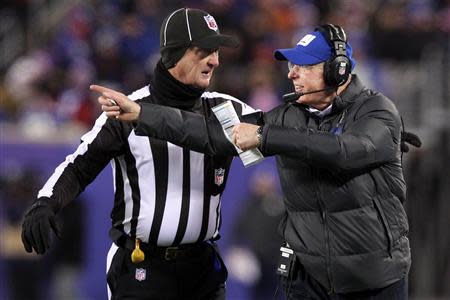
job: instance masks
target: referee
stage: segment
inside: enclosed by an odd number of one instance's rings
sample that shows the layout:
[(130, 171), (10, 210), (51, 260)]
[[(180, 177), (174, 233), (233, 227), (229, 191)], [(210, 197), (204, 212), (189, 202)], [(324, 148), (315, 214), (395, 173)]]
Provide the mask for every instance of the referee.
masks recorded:
[[(113, 170), (115, 197), (111, 215), (112, 225), (110, 236), (113, 242), (107, 257), (108, 299), (224, 299), (227, 271), (214, 243), (218, 239), (221, 220), (221, 197), (229, 171), (232, 156), (202, 154), (156, 138), (137, 136), (133, 126), (102, 114), (96, 121), (94, 127), (82, 137), (79, 147), (61, 163), (39, 192), (37, 200), (26, 214), (23, 223), (22, 240), (26, 251), (42, 254), (49, 248), (51, 228), (59, 236), (59, 231), (55, 222), (55, 215), (87, 187), (110, 162)], [(232, 102), (239, 116), (255, 111), (235, 98), (225, 94), (205, 92), (215, 68), (219, 66), (218, 47), (237, 47), (237, 41), (232, 36), (221, 35), (214, 17), (202, 10), (183, 8), (170, 13), (161, 26), (160, 41), (161, 58), (156, 67), (150, 84), (127, 96), (138, 103), (155, 103), (204, 115), (208, 119), (214, 118), (211, 113), (211, 107), (228, 100)], [(101, 87), (95, 85), (92, 90), (103, 91)]]

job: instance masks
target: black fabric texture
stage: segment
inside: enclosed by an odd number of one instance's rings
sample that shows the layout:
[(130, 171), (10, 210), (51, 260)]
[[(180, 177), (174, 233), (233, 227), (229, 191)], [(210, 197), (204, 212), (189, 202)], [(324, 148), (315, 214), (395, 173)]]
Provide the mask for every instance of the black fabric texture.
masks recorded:
[(50, 232), (51, 230), (60, 237), (60, 229), (55, 220), (55, 214), (48, 204), (42, 204), (38, 201), (36, 206), (33, 205), (30, 211), (25, 216), (22, 226), (22, 241), (27, 252), (31, 253), (33, 249), (39, 254), (44, 254), (50, 247)]
[[(144, 261), (136, 264), (131, 262), (130, 256), (132, 251), (124, 248), (119, 248), (113, 259), (107, 275), (107, 280), (110, 288), (113, 294), (113, 299), (162, 299), (161, 297), (168, 300), (183, 299), (194, 300), (215, 300), (224, 299), (224, 282), (226, 281), (228, 273), (219, 255), (208, 242), (204, 244), (200, 254), (188, 258), (168, 261), (158, 257), (147, 255)], [(138, 280), (136, 277), (137, 272), (146, 273)]]
[(408, 225), (405, 212), (401, 204), (406, 191), (400, 159), (400, 138), (401, 124), (400, 117), (392, 101), (380, 93), (365, 88), (357, 76), (352, 75), (352, 82), (337, 100), (341, 103), (330, 114), (322, 118), (313, 117), (302, 106), (289, 104), (281, 106), (266, 114), (261, 149), (264, 154), (276, 155), (278, 170), (288, 212), (287, 217), (281, 228), (284, 237), (296, 253), (305, 270), (328, 291), (339, 293), (348, 293), (383, 288), (407, 276), (411, 262), (409, 246), (407, 237)]
[(207, 49), (215, 49), (221, 47), (236, 47), (240, 44), (237, 39), (231, 36), (221, 34), (215, 19), (205, 11), (197, 9), (185, 8), (174, 12), (166, 18), (162, 24), (160, 32), (160, 48), (162, 52), (167, 48), (188, 46), (192, 44), (199, 47)]
[(189, 47), (189, 45), (184, 45), (186, 46), (172, 47), (167, 47), (161, 50), (161, 59), (163, 66), (167, 69), (169, 69), (173, 67), (183, 56), (186, 51)]
[(199, 104), (199, 98), (206, 89), (199, 88), (181, 83), (172, 76), (164, 66), (161, 59), (156, 66), (154, 72), (154, 76), (150, 85), (150, 86), (153, 103), (181, 109), (192, 110), (196, 104)]

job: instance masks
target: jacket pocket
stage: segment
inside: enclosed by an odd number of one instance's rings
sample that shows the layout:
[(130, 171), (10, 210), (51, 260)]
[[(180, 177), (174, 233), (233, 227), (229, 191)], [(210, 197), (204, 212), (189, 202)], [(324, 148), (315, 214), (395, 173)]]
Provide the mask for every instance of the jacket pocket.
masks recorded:
[(393, 239), (392, 233), (385, 214), (379, 199), (378, 197), (374, 197), (373, 200), (375, 207), (376, 208), (378, 213), (387, 237), (388, 245), (388, 246), (387, 250), (390, 257), (392, 257)]
[(406, 213), (403, 206), (398, 198), (394, 197), (390, 197), (392, 198), (382, 199), (384, 200), (380, 203), (384, 209), (386, 217), (391, 229), (395, 243), (397, 243), (397, 241), (401, 236), (405, 236), (408, 232), (409, 229), (408, 224)]

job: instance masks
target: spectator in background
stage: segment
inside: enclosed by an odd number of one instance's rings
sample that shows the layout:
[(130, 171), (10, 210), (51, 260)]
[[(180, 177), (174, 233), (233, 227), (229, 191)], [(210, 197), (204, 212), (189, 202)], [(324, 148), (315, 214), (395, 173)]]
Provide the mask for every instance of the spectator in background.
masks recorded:
[(274, 71), (273, 65), (264, 61), (260, 60), (250, 65), (249, 72), (249, 76), (248, 80), (251, 87), (248, 99), (248, 103), (253, 107), (257, 107), (263, 111), (268, 111), (273, 108), (279, 104), (278, 94), (274, 87), (272, 83), (274, 79), (273, 77)]
[(0, 177), (0, 235), (2, 239), (0, 246), (0, 258), (5, 263), (8, 293), (11, 300), (68, 299), (75, 300), (80, 299), (81, 293), (76, 285), (84, 255), (83, 215), (84, 211), (83, 201), (76, 201), (70, 205), (71, 211), (67, 210), (58, 217), (57, 221), (59, 225), (67, 231), (55, 244), (53, 251), (43, 259), (38, 259), (37, 255), (25, 253), (20, 241), (21, 222), (24, 211), (31, 205), (31, 201), (38, 190), (41, 177), (40, 173), (33, 168), (26, 166), (22, 167), (14, 166), (14, 171), (8, 167), (2, 170)]
[(86, 219), (85, 199), (82, 196), (69, 204), (66, 209), (62, 211), (58, 218), (63, 233), (60, 239), (56, 239), (54, 247), (49, 255), (53, 261), (52, 266), (51, 279), (50, 298), (56, 300), (60, 299), (69, 300), (81, 300), (84, 292), (79, 289), (79, 275), (83, 264), (85, 244), (84, 239), (84, 233), (86, 229), (85, 223)]
[(450, 193), (450, 128), (446, 119), (443, 125), (435, 130), (436, 134), (434, 140), (427, 147), (411, 153), (405, 173), (405, 177), (409, 186), (408, 191), (406, 205), (411, 225), (411, 232), (415, 233), (410, 237), (412, 252), (412, 264), (410, 279), (411, 293), (418, 298), (429, 298), (444, 299), (450, 295), (450, 287), (448, 283), (450, 276), (450, 235), (448, 234), (450, 205), (449, 197)]
[(250, 287), (251, 293), (251, 299), (258, 300), (271, 300), (277, 287), (278, 279), (275, 272), (277, 263), (276, 258), (279, 254), (279, 248), (282, 241), (282, 237), (277, 229), (284, 213), (284, 208), (283, 201), (277, 186), (277, 180), (276, 175), (269, 171), (258, 169), (253, 175), (250, 180), (250, 197), (246, 202), (244, 207), (238, 214), (233, 229), (231, 237), (232, 241), (226, 259), (228, 266), (230, 276)]
[(74, 61), (68, 68), (66, 79), (66, 84), (69, 88), (65, 89), (60, 95), (56, 103), (56, 114), (55, 118), (59, 124), (64, 124), (70, 121), (81, 130), (91, 125), (94, 121), (99, 112), (88, 92), (85, 88), (95, 76), (95, 70), (88, 60), (80, 59)]
[(0, 259), (4, 261), (6, 275), (7, 291), (11, 300), (38, 300), (47, 297), (44, 293), (49, 288), (43, 289), (48, 286), (48, 281), (51, 275), (49, 271), (50, 260), (37, 260), (38, 256), (27, 254), (24, 250), (22, 245), (20, 245), (20, 231), (23, 213), (30, 204), (32, 198), (38, 188), (39, 178), (37, 173), (31, 168), (26, 167), (22, 169), (15, 166), (15, 168), (6, 173), (6, 168), (2, 169), (0, 176), (0, 213), (2, 214), (0, 218)]

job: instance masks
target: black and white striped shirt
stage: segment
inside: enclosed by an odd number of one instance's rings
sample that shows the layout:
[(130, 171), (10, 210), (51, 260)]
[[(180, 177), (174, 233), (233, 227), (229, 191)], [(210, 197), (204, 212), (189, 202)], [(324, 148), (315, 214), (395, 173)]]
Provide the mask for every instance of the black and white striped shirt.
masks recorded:
[[(39, 192), (38, 197), (48, 197), (58, 202), (58, 207), (62, 207), (77, 196), (101, 171), (110, 162), (113, 170), (115, 198), (111, 214), (112, 226), (135, 238), (161, 246), (172, 246), (203, 241), (218, 236), (221, 214), (221, 202), (220, 197), (223, 191), (231, 162), (232, 156), (209, 155), (189, 150), (165, 141), (150, 137), (136, 135), (132, 125), (108, 118), (103, 113), (96, 121), (94, 127), (81, 138), (81, 143), (73, 154), (69, 155), (64, 162), (60, 164), (44, 186)], [(210, 107), (231, 99), (239, 116), (255, 112), (255, 110), (237, 99), (228, 95), (214, 92), (204, 92), (201, 97), (203, 105), (203, 114)], [(151, 96), (149, 87), (147, 86), (130, 94), (129, 99), (142, 101)]]

